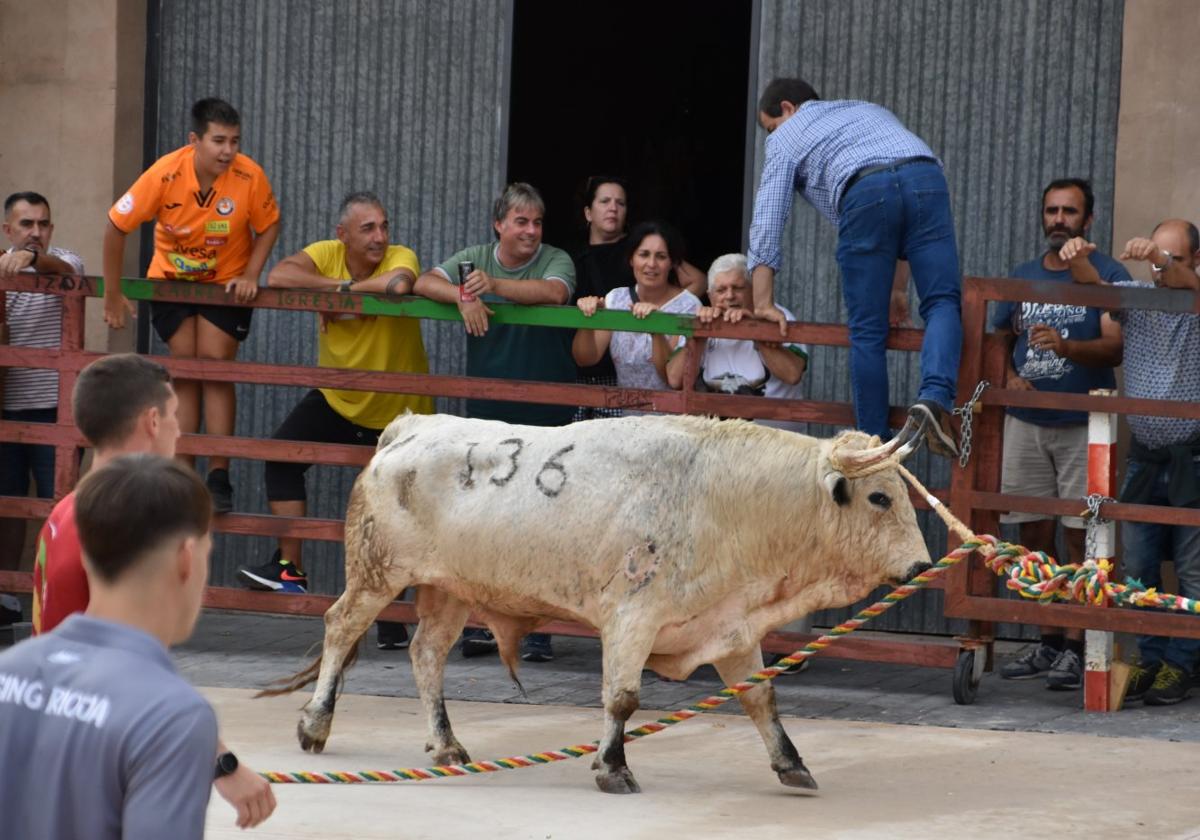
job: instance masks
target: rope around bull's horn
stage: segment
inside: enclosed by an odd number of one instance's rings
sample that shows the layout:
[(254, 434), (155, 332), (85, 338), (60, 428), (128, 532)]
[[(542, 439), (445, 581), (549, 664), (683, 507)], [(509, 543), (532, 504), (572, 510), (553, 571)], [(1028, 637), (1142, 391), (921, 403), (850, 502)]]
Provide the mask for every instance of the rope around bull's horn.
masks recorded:
[[(974, 535), (894, 457), (889, 459), (946, 523), (948, 528), (963, 538), (963, 543), (927, 570), (889, 592), (883, 598), (792, 654), (703, 700), (624, 733), (625, 742), (635, 741), (712, 710), (762, 683), (771, 680), (824, 649), (923, 588), (977, 550), (995, 573), (1010, 575), (1008, 587), (1028, 597), (1044, 601), (1053, 598), (1139, 607), (1157, 607), (1200, 614), (1200, 601), (1155, 592), (1134, 581), (1124, 584), (1112, 584), (1106, 579), (1111, 566), (1105, 561), (1059, 566), (1048, 555), (1003, 542), (990, 535)], [(576, 758), (598, 751), (598, 740), (537, 753), (459, 764), (384, 770), (341, 771), (266, 771), (259, 774), (272, 783), (387, 783), (467, 776), (540, 765)], [(871, 464), (863, 475), (881, 468)]]

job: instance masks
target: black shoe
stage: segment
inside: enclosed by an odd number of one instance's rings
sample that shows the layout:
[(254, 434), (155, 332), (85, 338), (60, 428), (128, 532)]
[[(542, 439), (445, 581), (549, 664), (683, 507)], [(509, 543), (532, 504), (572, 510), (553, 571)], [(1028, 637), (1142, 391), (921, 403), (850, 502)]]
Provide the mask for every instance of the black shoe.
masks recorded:
[(1023, 655), (1013, 661), (1005, 664), (1000, 670), (1001, 679), (1012, 680), (1022, 680), (1045, 676), (1051, 669), (1062, 652), (1042, 642), (1028, 649)]
[(528, 662), (548, 662), (553, 660), (554, 656), (551, 644), (551, 635), (539, 633), (533, 633), (526, 636), (522, 643), (521, 652), (522, 660)]
[(466, 658), (497, 652), (498, 646), (491, 631), (480, 628), (467, 628), (463, 633), (460, 645), (461, 655)]
[(1144, 696), (1144, 703), (1149, 706), (1158, 706), (1171, 705), (1181, 702), (1187, 698), (1190, 692), (1191, 686), (1190, 673), (1169, 663), (1163, 662), (1157, 673), (1153, 684)]
[(207, 474), (206, 485), (212, 499), (214, 513), (221, 514), (233, 511), (233, 489), (229, 479), (228, 469), (213, 469)]
[(1161, 663), (1157, 663), (1149, 667), (1144, 667), (1139, 664), (1134, 664), (1131, 668), (1129, 681), (1124, 699), (1125, 703), (1142, 701), (1156, 679)]
[(909, 409), (909, 415), (922, 423), (925, 439), (930, 452), (950, 458), (956, 458), (959, 454), (956, 434), (953, 429), (950, 413), (939, 404), (931, 400), (920, 400)]
[(20, 603), (15, 596), (8, 594), (0, 594), (0, 627), (7, 627), (22, 621), (23, 616)]
[(1082, 660), (1074, 650), (1064, 649), (1055, 659), (1046, 676), (1047, 688), (1051, 690), (1073, 690), (1078, 689), (1082, 686), (1084, 669)]
[(409, 637), (404, 623), (385, 621), (376, 621), (377, 635), (377, 648), (381, 650), (394, 650), (407, 648), (409, 644)]
[(307, 575), (288, 561), (282, 559), (281, 552), (277, 549), (268, 563), (255, 567), (240, 567), (237, 572), (243, 583), (253, 589), (302, 594), (307, 592)]
[[(780, 675), (793, 674), (797, 674), (807, 670), (811, 663), (811, 657), (806, 657), (796, 664), (784, 670)], [(764, 656), (765, 665), (769, 666), (773, 666), (786, 657), (786, 654), (768, 654)]]

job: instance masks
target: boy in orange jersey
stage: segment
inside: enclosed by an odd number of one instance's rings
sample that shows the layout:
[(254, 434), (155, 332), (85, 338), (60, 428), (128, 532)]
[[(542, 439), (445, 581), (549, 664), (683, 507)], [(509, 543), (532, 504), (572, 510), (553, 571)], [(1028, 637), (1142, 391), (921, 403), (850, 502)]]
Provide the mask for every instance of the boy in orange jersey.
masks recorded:
[[(127, 235), (145, 222), (156, 218), (154, 255), (147, 274), (152, 278), (219, 284), (239, 302), (255, 299), (260, 275), (278, 233), (279, 212), (270, 184), (259, 165), (240, 152), (240, 118), (236, 108), (219, 99), (204, 99), (193, 104), (189, 143), (157, 160), (109, 210), (103, 252), (105, 322), (120, 330), (134, 307), (121, 293), (119, 282)], [(173, 357), (230, 360), (236, 357), (238, 343), (247, 337), (253, 309), (157, 300), (151, 303), (152, 323)], [(201, 396), (207, 433), (233, 435), (236, 399), (233, 382), (176, 381), (181, 431), (194, 432), (199, 428)], [(233, 510), (227, 457), (211, 456), (207, 484), (217, 513)]]

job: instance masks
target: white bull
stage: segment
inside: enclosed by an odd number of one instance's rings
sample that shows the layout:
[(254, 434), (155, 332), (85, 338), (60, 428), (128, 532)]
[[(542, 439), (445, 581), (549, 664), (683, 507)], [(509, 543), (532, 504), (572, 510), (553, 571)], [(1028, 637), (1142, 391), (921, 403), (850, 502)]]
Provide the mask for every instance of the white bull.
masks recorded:
[[(302, 748), (321, 752), (329, 735), (339, 681), (374, 618), (406, 587), (416, 586), (420, 625), (410, 648), (414, 675), (428, 718), (428, 750), (439, 765), (470, 761), (452, 731), (443, 700), (443, 666), (471, 611), (488, 623), (515, 678), (520, 638), (551, 618), (579, 622), (597, 628), (602, 642), (605, 727), (595, 762), (598, 787), (607, 792), (636, 792), (639, 788), (625, 761), (622, 731), (637, 706), (641, 671), (645, 665), (671, 679), (684, 679), (698, 666), (711, 662), (728, 684), (762, 668), (760, 642), (768, 631), (813, 611), (851, 604), (884, 582), (906, 579), (930, 564), (904, 483), (893, 466), (850, 480), (838, 470), (882, 460), (904, 444), (905, 434), (886, 446), (870, 447), (867, 435), (849, 432), (832, 458), (833, 443), (744, 422), (682, 417), (648, 417), (596, 420), (551, 429), (445, 416), (405, 415), (386, 428), (373, 459), (354, 484), (346, 520), (346, 591), (326, 614), (323, 656), (272, 694), (318, 682), (297, 729)], [(739, 698), (767, 745), (772, 767), (785, 785), (815, 789), (815, 782), (779, 722), (772, 685), (764, 683)]]

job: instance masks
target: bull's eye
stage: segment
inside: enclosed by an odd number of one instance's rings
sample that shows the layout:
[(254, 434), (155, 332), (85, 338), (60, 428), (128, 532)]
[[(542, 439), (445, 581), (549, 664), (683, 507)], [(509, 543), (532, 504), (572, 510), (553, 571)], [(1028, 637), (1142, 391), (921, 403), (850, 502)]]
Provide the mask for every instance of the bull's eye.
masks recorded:
[(872, 504), (885, 510), (890, 508), (892, 502), (890, 497), (886, 494), (882, 492), (877, 491), (869, 494), (868, 501)]

